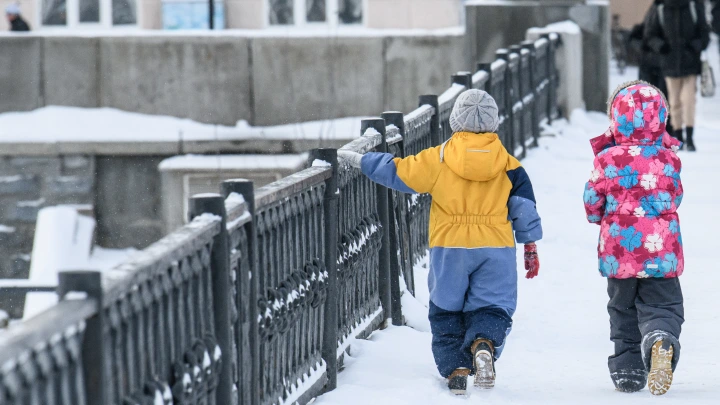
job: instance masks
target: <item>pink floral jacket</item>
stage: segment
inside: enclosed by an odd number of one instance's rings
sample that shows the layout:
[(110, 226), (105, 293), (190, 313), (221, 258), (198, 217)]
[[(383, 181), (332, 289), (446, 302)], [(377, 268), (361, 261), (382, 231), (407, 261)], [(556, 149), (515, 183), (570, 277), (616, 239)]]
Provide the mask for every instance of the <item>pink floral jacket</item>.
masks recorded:
[(676, 277), (682, 274), (684, 267), (684, 259), (679, 219), (676, 211), (682, 200), (683, 192), (680, 176), (681, 162), (675, 152), (680, 145), (678, 141), (668, 135), (665, 130), (667, 107), (662, 97), (654, 87), (643, 84), (635, 84), (619, 92), (612, 104), (611, 128), (603, 135), (590, 141), (596, 156), (591, 178), (585, 187), (584, 200), (588, 221), (601, 225), (598, 250), (600, 274), (606, 277), (622, 279), (655, 277), (662, 278)]

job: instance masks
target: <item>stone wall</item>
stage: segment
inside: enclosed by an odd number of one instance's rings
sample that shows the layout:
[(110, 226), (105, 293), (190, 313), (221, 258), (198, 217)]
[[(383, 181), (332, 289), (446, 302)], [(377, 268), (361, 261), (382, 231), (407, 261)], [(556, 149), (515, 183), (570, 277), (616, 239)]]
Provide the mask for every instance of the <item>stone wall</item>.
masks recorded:
[(464, 40), (460, 29), (442, 35), (413, 36), (323, 37), (290, 37), (218, 35), (179, 36), (160, 32), (151, 36), (67, 37), (57, 36), (0, 36), (0, 49), (4, 50), (0, 63), (0, 112), (30, 110), (47, 105), (62, 105), (83, 107), (111, 107), (134, 112), (175, 116), (214, 124), (233, 125), (241, 119), (256, 125), (271, 125), (354, 116), (375, 115), (386, 110), (412, 111), (417, 105), (417, 95), (439, 93), (447, 87), (451, 73), (471, 68), (463, 52)]

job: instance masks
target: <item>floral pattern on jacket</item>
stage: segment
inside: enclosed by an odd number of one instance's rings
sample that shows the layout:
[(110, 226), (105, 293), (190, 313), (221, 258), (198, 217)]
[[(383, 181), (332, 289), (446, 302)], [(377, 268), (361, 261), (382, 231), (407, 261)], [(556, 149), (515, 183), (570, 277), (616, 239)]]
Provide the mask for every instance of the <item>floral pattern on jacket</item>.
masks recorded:
[(585, 187), (584, 200), (588, 221), (601, 225), (598, 249), (600, 274), (606, 277), (622, 279), (655, 277), (662, 278), (676, 277), (682, 274), (684, 267), (682, 240), (677, 209), (682, 202), (683, 190), (680, 178), (681, 162), (675, 152), (680, 144), (665, 132), (667, 108), (661, 95), (654, 87), (644, 84), (635, 84), (619, 92), (612, 104), (611, 128), (603, 135), (590, 141), (596, 156), (590, 180)]

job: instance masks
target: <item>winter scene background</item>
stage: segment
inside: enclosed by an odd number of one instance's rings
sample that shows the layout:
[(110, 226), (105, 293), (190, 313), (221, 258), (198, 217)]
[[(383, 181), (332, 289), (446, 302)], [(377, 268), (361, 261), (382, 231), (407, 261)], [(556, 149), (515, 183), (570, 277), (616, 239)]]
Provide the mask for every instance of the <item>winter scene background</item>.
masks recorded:
[[(715, 210), (717, 158), (720, 148), (720, 96), (697, 97), (695, 152), (681, 151), (684, 198), (680, 210), (687, 267), (681, 278), (685, 309), (681, 357), (670, 392), (657, 399), (645, 389), (632, 395), (616, 391), (608, 373), (607, 358), (614, 350), (609, 338), (607, 281), (597, 273), (598, 227), (587, 223), (581, 194), (594, 164), (589, 140), (609, 129), (605, 100), (619, 84), (639, 78), (638, 57), (628, 42), (632, 26), (642, 21), (652, 0), (568, 1), (436, 0), (419, 3), (402, 0), (256, 0), (240, 1), (129, 0), (120, 5), (103, 2), (4, 0), (5, 14), (0, 29), (16, 31), (21, 17), (31, 31), (0, 33), (0, 102), (0, 405), (37, 403), (78, 404), (348, 404), (650, 404), (711, 404), (720, 396), (718, 379), (720, 319), (713, 298), (720, 276), (715, 275), (712, 230), (720, 226)], [(554, 83), (555, 119), (538, 124), (537, 144), (513, 145), (531, 179), (545, 235), (537, 245), (541, 266), (538, 278), (525, 280), (522, 249), (518, 249), (518, 306), (491, 391), (469, 386), (467, 395), (453, 396), (437, 369), (431, 350), (428, 241), (412, 267), (413, 288), (406, 285), (407, 272), (387, 283), (398, 302), (387, 303), (375, 277), (382, 272), (382, 228), (379, 192), (344, 165), (337, 185), (328, 173), (332, 166), (317, 148), (348, 149), (364, 152), (379, 148), (381, 135), (369, 120), (384, 111), (398, 111), (407, 136), (384, 114), (390, 152), (431, 146), (411, 137), (448, 118), (439, 112), (463, 91), (487, 80), (499, 63), (528, 55), (546, 40), (557, 47), (552, 59), (557, 77), (517, 87), (539, 96)], [(335, 302), (324, 296), (330, 287), (325, 266), (335, 259), (338, 270), (356, 268), (356, 285), (341, 277)], [(408, 260), (407, 246), (428, 235), (407, 218), (411, 242), (396, 238), (397, 261)], [(716, 33), (702, 58), (720, 75), (720, 45)], [(348, 190), (356, 200), (348, 204), (340, 197), (337, 217), (320, 217), (332, 199)], [(244, 186), (220, 186), (224, 182), (242, 183), (253, 180), (255, 203), (248, 201)], [(99, 285), (70, 275), (76, 271), (97, 272)], [(406, 207), (416, 215), (425, 198), (412, 196)], [(324, 244), (334, 236), (339, 246), (337, 256), (328, 255)], [(291, 212), (308, 219), (277, 226)], [(326, 302), (338, 303), (339, 313), (329, 316)], [(504, 58), (500, 50), (523, 42)], [(529, 104), (521, 96), (508, 110)], [(338, 235), (328, 235), (326, 224), (335, 224)], [(712, 9), (718, 1), (707, 1), (708, 20)], [(328, 322), (341, 326), (328, 335)]]

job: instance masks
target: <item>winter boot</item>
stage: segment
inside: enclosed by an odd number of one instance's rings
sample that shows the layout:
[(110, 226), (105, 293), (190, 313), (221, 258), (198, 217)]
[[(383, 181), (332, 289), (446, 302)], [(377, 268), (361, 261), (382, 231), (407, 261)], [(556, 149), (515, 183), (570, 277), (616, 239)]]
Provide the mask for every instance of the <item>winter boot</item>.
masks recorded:
[(630, 393), (637, 392), (643, 389), (647, 383), (647, 372), (644, 370), (637, 370), (629, 369), (627, 370), (622, 370), (611, 373), (612, 380), (617, 390), (621, 392)]
[(651, 360), (650, 371), (648, 377), (648, 388), (653, 395), (663, 395), (669, 390), (672, 383), (673, 377), (672, 361), (673, 361), (674, 348), (670, 341), (666, 340), (659, 340), (652, 345), (651, 354)]
[(696, 148), (694, 142), (694, 137), (693, 139), (694, 133), (694, 127), (687, 127), (686, 129), (687, 141), (687, 150), (691, 152), (695, 152)]
[(467, 388), (467, 378), (470, 374), (472, 370), (465, 368), (458, 368), (447, 378), (448, 387), (451, 392), (456, 395), (465, 395)]
[(476, 339), (471, 347), (475, 369), (475, 374), (474, 385), (479, 388), (488, 389), (493, 388), (495, 384), (495, 380), (496, 376), (494, 364), (494, 350), (492, 342), (486, 339)]
[(679, 129), (675, 129), (674, 133), (671, 135), (683, 143), (683, 145), (681, 145), (680, 149), (684, 149), (684, 141), (685, 142), (683, 134), (683, 129), (681, 128)]

